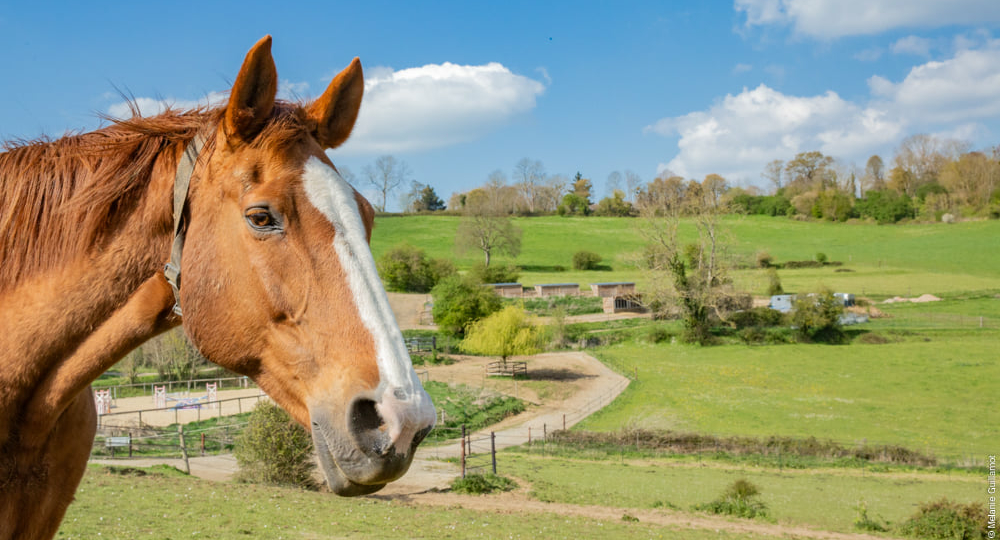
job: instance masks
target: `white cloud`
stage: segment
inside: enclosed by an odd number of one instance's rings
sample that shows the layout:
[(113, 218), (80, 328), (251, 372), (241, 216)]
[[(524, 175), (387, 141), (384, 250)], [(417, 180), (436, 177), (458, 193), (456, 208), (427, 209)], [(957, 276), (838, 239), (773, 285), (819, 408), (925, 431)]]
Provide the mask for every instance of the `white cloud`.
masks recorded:
[(340, 152), (349, 154), (386, 153), (427, 149), (455, 144), (472, 140), (535, 108), (537, 98), (545, 91), (545, 84), (514, 73), (499, 63), (471, 66), (445, 63), (395, 71), (387, 68), (374, 69), (365, 83), (365, 97), (357, 124), (351, 138)]
[[(188, 110), (207, 106), (212, 107), (222, 105), (227, 102), (229, 94), (228, 90), (211, 92), (200, 99), (194, 100), (184, 99), (137, 97), (132, 99), (133, 104), (137, 107), (142, 116), (153, 116), (161, 113), (168, 108), (176, 110)], [(280, 81), (278, 91), (278, 97), (287, 100), (296, 100), (309, 91), (309, 83), (303, 82)], [(121, 101), (108, 106), (107, 114), (114, 118), (128, 118), (133, 114), (129, 102)]]
[(779, 24), (792, 26), (796, 33), (821, 39), (831, 39), (853, 35), (871, 35), (898, 28), (931, 27), (958, 24), (972, 24), (977, 25), (1000, 22), (1000, 3), (995, 0), (952, 0), (945, 2), (938, 0), (735, 0), (736, 11), (745, 13), (747, 27)]
[(869, 86), (872, 94), (897, 116), (904, 118), (911, 117), (924, 122), (947, 123), (959, 123), (1000, 116), (1000, 101), (997, 97), (997, 90), (1000, 86), (1000, 41), (995, 41), (986, 49), (958, 51), (953, 58), (942, 61), (931, 61), (912, 69), (902, 81), (894, 83), (876, 75), (869, 79)]
[(898, 40), (891, 45), (890, 49), (893, 54), (910, 54), (920, 56), (929, 56), (930, 51), (932, 44), (931, 40), (911, 35)]
[[(343, 154), (366, 154), (402, 152), (442, 147), (472, 140), (533, 109), (539, 96), (544, 92), (546, 85), (533, 79), (515, 74), (499, 63), (471, 66), (446, 63), (399, 70), (379, 66), (366, 71), (365, 94), (357, 123), (350, 139), (338, 153)], [(155, 115), (167, 108), (188, 109), (200, 106), (224, 104), (229, 93), (213, 92), (201, 100), (159, 99), (140, 97), (133, 100), (143, 115)], [(284, 81), (279, 85), (279, 98), (295, 100), (309, 91), (309, 84)], [(108, 115), (119, 118), (131, 116), (128, 102), (118, 102), (108, 108)], [(549, 82), (548, 74), (543, 68), (539, 68), (541, 76)]]
[(765, 85), (726, 96), (707, 109), (678, 117), (662, 119), (646, 129), (667, 136), (679, 136), (677, 156), (660, 166), (687, 177), (700, 178), (709, 173), (718, 173), (732, 180), (759, 183), (759, 175), (766, 163), (775, 159), (787, 160), (799, 152), (816, 150), (847, 161), (862, 162), (872, 153), (886, 150), (908, 135), (924, 132), (973, 141), (989, 134), (983, 123), (1000, 119), (1000, 100), (996, 99), (996, 89), (1000, 87), (1000, 40), (994, 40), (981, 49), (959, 51), (949, 60), (927, 62), (914, 68), (899, 82), (873, 75), (868, 81), (871, 96), (865, 104), (848, 101), (833, 92), (804, 97), (784, 94)]
[(681, 117), (661, 120), (648, 129), (666, 135), (680, 135), (678, 156), (662, 166), (683, 176), (698, 178), (710, 173), (718, 173), (732, 180), (756, 182), (765, 163), (775, 159), (786, 159), (805, 149), (818, 150), (830, 155), (852, 154), (896, 139), (900, 134), (899, 125), (887, 119), (882, 111), (861, 108), (832, 92), (810, 97), (788, 96), (763, 84), (754, 89), (745, 89), (737, 95), (728, 95), (706, 111), (695, 112)]

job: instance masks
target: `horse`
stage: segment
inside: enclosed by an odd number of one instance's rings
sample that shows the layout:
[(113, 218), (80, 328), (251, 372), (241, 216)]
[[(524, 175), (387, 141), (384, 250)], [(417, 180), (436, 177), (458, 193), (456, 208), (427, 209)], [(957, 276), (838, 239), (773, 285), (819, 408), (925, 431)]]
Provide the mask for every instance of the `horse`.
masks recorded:
[(434, 425), (435, 409), (415, 372), (376, 270), (370, 247), (374, 210), (341, 176), (325, 152), (347, 141), (357, 118), (365, 85), (358, 58), (334, 78), (319, 99), (296, 104), (276, 98), (278, 79), (269, 35), (249, 49), (225, 105), (114, 120), (93, 132), (6, 144), (0, 156), (0, 539), (52, 539), (84, 473), (96, 430), (96, 411), (89, 384), (142, 342), (179, 324), (206, 359), (249, 378), (310, 431), (321, 468), (333, 493), (349, 497), (372, 493), (406, 473), (418, 445)]

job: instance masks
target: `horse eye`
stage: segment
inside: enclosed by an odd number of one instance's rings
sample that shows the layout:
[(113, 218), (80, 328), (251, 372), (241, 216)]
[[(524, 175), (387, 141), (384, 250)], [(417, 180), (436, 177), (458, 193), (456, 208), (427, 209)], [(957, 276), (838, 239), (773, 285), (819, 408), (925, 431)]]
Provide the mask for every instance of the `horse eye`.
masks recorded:
[(261, 208), (253, 208), (248, 210), (245, 217), (248, 222), (254, 229), (263, 230), (273, 230), (278, 228), (276, 219), (267, 209)]

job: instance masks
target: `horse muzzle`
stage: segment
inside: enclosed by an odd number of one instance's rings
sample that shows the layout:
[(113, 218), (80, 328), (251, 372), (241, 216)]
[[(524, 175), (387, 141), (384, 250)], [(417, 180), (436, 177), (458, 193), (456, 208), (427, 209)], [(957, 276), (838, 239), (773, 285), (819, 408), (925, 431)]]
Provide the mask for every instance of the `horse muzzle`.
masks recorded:
[(414, 388), (387, 388), (357, 396), (345, 408), (325, 406), (319, 403), (309, 406), (312, 435), (321, 466), (331, 489), (340, 496), (357, 496), (373, 493), (405, 474), (413, 458), (416, 448), (434, 426), (435, 414), (430, 398), (422, 388), (418, 386)]

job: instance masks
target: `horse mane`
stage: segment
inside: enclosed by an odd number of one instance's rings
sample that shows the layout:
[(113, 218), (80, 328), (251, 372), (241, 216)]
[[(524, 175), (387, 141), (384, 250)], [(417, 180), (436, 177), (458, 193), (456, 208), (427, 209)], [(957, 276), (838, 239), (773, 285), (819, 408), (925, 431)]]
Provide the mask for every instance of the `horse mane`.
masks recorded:
[[(168, 110), (156, 116), (141, 117), (132, 104), (133, 118), (122, 120), (107, 118), (112, 124), (91, 132), (70, 135), (57, 139), (5, 142), (0, 157), (0, 293), (10, 289), (21, 279), (65, 264), (113, 233), (118, 215), (136, 205), (152, 177), (158, 156), (173, 145), (185, 145), (208, 126), (217, 125), (224, 113), (224, 107), (194, 109), (187, 111)], [(270, 121), (254, 142), (254, 146), (272, 146), (289, 142), (305, 134), (311, 128), (301, 105), (278, 102)]]

